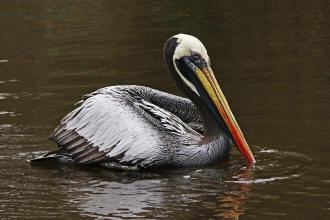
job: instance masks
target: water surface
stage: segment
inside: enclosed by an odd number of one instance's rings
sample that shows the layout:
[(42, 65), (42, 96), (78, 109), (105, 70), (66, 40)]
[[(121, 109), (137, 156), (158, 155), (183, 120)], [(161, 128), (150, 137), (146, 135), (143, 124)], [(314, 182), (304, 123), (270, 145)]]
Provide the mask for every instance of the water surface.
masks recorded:
[[(94, 219), (163, 219), (328, 219), (330, 215), (330, 170), (329, 166), (330, 142), (328, 136), (330, 125), (329, 114), (330, 82), (330, 4), (326, 1), (206, 1), (80, 1), (2, 0), (0, 4), (0, 175), (0, 216), (4, 219)], [(204, 168), (150, 171), (141, 173), (123, 173), (94, 168), (85, 169), (65, 166), (46, 168), (32, 167), (26, 161), (56, 148), (47, 138), (59, 121), (83, 95), (105, 86), (123, 84), (138, 84), (181, 95), (163, 66), (162, 55), (163, 42), (170, 36), (181, 32), (195, 35), (204, 42), (211, 57), (213, 69), (237, 119), (256, 157), (257, 163), (250, 167), (238, 152), (234, 150), (231, 162)]]

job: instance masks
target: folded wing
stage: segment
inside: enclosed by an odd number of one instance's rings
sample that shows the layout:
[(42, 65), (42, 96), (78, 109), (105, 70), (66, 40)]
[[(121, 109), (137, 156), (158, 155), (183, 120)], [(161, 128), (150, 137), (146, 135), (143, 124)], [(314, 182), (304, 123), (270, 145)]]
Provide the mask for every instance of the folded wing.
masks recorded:
[(139, 96), (119, 87), (108, 87), (105, 91), (97, 92), (87, 96), (80, 106), (63, 118), (60, 124), (54, 131), (50, 138), (54, 140), (60, 147), (70, 153), (75, 163), (82, 164), (92, 164), (106, 162), (115, 162), (124, 165), (134, 165), (139, 167), (158, 166), (170, 163), (176, 149), (175, 140), (180, 139), (182, 144), (190, 145), (198, 142), (201, 136), (178, 117), (170, 112), (150, 102), (145, 95)]

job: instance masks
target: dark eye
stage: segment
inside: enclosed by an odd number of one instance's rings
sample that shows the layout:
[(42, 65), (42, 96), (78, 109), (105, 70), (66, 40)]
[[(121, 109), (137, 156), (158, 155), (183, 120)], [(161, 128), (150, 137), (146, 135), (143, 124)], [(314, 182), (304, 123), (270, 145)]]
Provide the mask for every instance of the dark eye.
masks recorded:
[(193, 53), (192, 56), (192, 58), (196, 60), (199, 59), (200, 59), (200, 54), (196, 53)]

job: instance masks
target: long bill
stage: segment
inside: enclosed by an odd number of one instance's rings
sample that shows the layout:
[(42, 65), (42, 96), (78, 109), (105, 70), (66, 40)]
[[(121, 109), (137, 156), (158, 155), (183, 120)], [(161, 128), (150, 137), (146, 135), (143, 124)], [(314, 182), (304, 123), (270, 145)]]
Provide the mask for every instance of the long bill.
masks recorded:
[(196, 66), (195, 68), (195, 72), (197, 76), (213, 102), (220, 114), (227, 126), (229, 131), (234, 139), (235, 142), (240, 151), (248, 162), (254, 163), (256, 162), (251, 150), (237, 122), (235, 118), (230, 109), (226, 99), (222, 91), (219, 86), (212, 70), (209, 66), (201, 68), (202, 70)]

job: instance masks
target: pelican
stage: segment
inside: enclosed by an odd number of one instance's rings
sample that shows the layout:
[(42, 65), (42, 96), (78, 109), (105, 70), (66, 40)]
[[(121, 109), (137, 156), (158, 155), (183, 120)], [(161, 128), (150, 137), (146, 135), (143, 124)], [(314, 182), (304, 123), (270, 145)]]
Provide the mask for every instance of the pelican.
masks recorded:
[(160, 167), (181, 167), (204, 166), (229, 160), (232, 145), (236, 145), (247, 161), (254, 163), (255, 159), (248, 145), (240, 128), (233, 115), (210, 66), (210, 59), (204, 46), (198, 38), (185, 34), (177, 34), (168, 39), (164, 46), (164, 60), (168, 71), (173, 78), (176, 84), (189, 99), (173, 95), (143, 86), (129, 85), (113, 86), (102, 88), (84, 96), (78, 107), (64, 117), (50, 137), (60, 148), (32, 161), (35, 162), (52, 159), (57, 161), (82, 165), (99, 165), (106, 168), (126, 170), (136, 170)]

